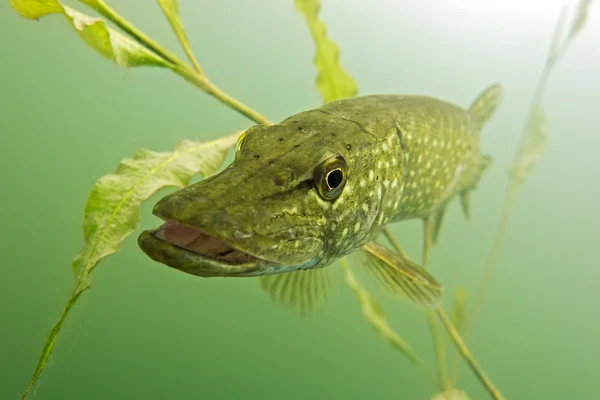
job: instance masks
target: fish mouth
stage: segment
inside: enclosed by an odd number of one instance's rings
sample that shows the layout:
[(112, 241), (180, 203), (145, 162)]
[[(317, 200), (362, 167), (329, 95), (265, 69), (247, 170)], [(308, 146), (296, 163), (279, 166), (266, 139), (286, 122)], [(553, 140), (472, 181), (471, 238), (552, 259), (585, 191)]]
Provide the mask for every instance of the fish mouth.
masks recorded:
[(173, 220), (166, 220), (158, 229), (144, 231), (138, 238), (138, 246), (153, 260), (187, 273), (204, 277), (232, 276), (247, 277), (276, 273), (283, 266), (279, 263), (259, 257), (219, 236), (201, 228), (189, 226)]

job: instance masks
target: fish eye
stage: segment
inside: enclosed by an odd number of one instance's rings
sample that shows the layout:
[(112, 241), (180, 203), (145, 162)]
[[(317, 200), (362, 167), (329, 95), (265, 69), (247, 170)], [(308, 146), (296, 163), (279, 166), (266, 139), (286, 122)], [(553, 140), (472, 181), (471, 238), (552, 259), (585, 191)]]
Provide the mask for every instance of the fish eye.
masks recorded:
[(332, 170), (327, 174), (326, 181), (328, 186), (330, 190), (336, 189), (338, 186), (342, 184), (343, 180), (343, 173), (341, 169), (339, 168), (335, 168), (337, 169)]
[(316, 175), (317, 179), (316, 186), (319, 193), (325, 200), (333, 200), (340, 196), (346, 183), (347, 175), (347, 165), (343, 157), (338, 156), (325, 161), (319, 168)]

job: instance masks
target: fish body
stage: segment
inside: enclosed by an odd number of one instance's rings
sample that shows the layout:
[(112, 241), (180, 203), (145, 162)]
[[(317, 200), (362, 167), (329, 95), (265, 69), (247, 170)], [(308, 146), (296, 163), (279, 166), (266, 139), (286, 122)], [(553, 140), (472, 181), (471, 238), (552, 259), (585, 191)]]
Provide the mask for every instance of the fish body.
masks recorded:
[(172, 193), (158, 202), (152, 212), (167, 222), (159, 229), (143, 232), (138, 241), (141, 248), (153, 259), (180, 270), (200, 276), (260, 276), (323, 268), (374, 240), (389, 223), (416, 218), (440, 221), (446, 204), (457, 195), (466, 200), (468, 194), (477, 184), (483, 171), (489, 164), (489, 158), (480, 154), (480, 131), (499, 103), (501, 88), (495, 85), (487, 88), (468, 110), (433, 97), (410, 95), (370, 95), (335, 101), (313, 110), (302, 112), (271, 126), (258, 125), (248, 129), (239, 140), (233, 162), (221, 173)]

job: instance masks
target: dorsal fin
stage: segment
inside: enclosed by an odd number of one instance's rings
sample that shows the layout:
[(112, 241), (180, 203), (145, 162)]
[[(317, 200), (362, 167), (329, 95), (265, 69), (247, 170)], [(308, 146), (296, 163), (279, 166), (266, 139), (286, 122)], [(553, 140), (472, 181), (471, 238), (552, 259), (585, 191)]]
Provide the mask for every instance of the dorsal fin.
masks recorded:
[(484, 125), (491, 117), (501, 102), (503, 95), (503, 90), (501, 84), (493, 84), (484, 90), (471, 105), (468, 110), (469, 113), (476, 127), (477, 131), (481, 130)]

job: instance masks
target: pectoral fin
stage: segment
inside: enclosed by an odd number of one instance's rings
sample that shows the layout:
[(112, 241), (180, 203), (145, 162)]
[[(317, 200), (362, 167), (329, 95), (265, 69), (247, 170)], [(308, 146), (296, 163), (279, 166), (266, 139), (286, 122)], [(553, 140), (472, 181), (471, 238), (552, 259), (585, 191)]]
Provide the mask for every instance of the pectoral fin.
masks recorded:
[(404, 294), (410, 301), (419, 306), (427, 308), (432, 308), (438, 306), (441, 300), (442, 294), (442, 286), (429, 274), (422, 268), (401, 254), (394, 252), (375, 242), (371, 242), (363, 246), (363, 250), (367, 257), (367, 269), (385, 289), (394, 294)]
[(309, 269), (279, 274), (262, 276), (258, 278), (262, 289), (269, 294), (273, 301), (288, 309), (293, 309), (298, 312), (303, 316), (307, 315), (313, 312), (318, 308), (326, 304), (331, 288), (330, 281), (327, 272), (323, 269)]

